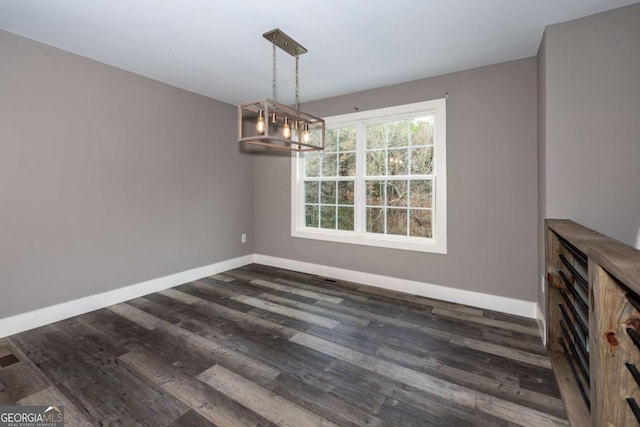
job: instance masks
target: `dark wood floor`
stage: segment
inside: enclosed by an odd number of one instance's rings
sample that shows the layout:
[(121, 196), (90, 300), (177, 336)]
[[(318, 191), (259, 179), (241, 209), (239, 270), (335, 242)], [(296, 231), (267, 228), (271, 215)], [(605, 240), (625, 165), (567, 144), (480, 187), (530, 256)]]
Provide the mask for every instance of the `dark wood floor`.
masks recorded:
[(191, 426), (414, 426), (568, 425), (552, 371), (534, 320), (417, 297), (254, 264), (0, 340), (21, 361), (0, 369), (0, 404), (64, 404), (69, 426), (102, 425)]

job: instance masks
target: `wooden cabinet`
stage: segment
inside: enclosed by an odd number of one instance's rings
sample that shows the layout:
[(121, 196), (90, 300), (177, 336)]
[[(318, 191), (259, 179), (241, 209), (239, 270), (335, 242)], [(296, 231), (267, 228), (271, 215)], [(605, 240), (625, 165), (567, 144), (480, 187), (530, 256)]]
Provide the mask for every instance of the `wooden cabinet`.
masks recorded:
[(640, 424), (640, 346), (640, 251), (568, 220), (547, 219), (546, 224), (546, 262), (547, 284), (546, 318), (551, 360), (571, 424), (575, 426), (631, 426)]

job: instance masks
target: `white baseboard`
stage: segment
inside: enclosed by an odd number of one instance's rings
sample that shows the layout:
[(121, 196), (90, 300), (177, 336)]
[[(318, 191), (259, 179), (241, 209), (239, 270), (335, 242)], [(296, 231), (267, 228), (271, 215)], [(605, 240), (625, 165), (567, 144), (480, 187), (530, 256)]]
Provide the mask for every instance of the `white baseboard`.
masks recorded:
[(453, 288), (427, 283), (391, 277), (299, 261), (258, 254), (254, 254), (254, 261), (260, 264), (318, 275), (369, 285), (382, 288), (471, 306), (486, 309), (527, 317), (537, 319), (537, 303), (477, 292)]
[(546, 347), (547, 340), (546, 331), (547, 333), (546, 326), (546, 322), (544, 314), (541, 309), (540, 305), (536, 303), (536, 318), (540, 332), (543, 343)]
[(541, 327), (544, 342), (546, 343), (544, 319), (537, 303), (427, 283), (362, 272), (258, 254), (252, 254), (185, 271), (132, 285), (12, 316), (0, 320), (0, 338), (52, 323), (85, 313), (146, 295), (246, 265), (256, 263), (339, 279), (421, 296), (537, 319)]
[(0, 320), (0, 338), (52, 323), (85, 313), (146, 295), (166, 289), (252, 263), (255, 255), (247, 255), (232, 259), (158, 278), (106, 292), (89, 296), (5, 318)]

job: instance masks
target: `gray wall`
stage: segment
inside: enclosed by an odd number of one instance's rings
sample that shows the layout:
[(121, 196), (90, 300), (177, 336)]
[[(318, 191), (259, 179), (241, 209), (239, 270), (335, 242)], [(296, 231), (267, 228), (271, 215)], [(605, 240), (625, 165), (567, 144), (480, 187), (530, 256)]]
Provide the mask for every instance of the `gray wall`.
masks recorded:
[(545, 35), (546, 101), (545, 113), (546, 129), (545, 159), (546, 169), (546, 216), (553, 218), (568, 218), (628, 244), (634, 245), (640, 224), (640, 3), (585, 18), (547, 27)]
[[(546, 108), (546, 40), (544, 34), (537, 54), (538, 76), (538, 110), (537, 114), (538, 126), (538, 151), (537, 155), (538, 169), (538, 273), (545, 281), (545, 234), (544, 223), (546, 216)], [(540, 283), (538, 289), (538, 302), (543, 313), (546, 313), (546, 299)]]
[[(252, 157), (239, 153), (235, 130), (235, 107), (0, 31), (0, 295), (0, 318), (252, 253), (253, 199)], [(249, 233), (249, 243), (240, 245), (240, 233)]]
[(536, 58), (530, 58), (309, 103), (303, 108), (314, 115), (327, 116), (353, 112), (356, 105), (361, 111), (443, 97), (446, 89), (450, 94), (447, 104), (448, 210), (448, 255), (441, 255), (300, 239), (290, 237), (290, 159), (285, 156), (266, 156), (255, 159), (255, 247), (256, 253), (442, 285), (531, 301), (536, 301), (537, 219), (537, 93)]

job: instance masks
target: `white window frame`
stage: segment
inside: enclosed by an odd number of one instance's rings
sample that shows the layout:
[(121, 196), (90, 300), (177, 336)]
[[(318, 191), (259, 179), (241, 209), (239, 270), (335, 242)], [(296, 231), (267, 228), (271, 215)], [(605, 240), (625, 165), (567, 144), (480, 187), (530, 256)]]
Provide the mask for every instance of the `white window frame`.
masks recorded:
[(356, 168), (355, 187), (356, 191), (355, 210), (355, 230), (364, 230), (365, 210), (365, 154), (364, 128), (367, 122), (405, 118), (412, 115), (434, 114), (434, 139), (433, 210), (433, 238), (391, 235), (354, 231), (315, 228), (305, 226), (304, 184), (304, 157), (298, 153), (292, 153), (291, 176), (291, 236), (293, 237), (406, 250), (447, 254), (447, 196), (446, 173), (446, 98), (427, 101), (324, 118), (328, 129), (350, 125), (356, 127)]

